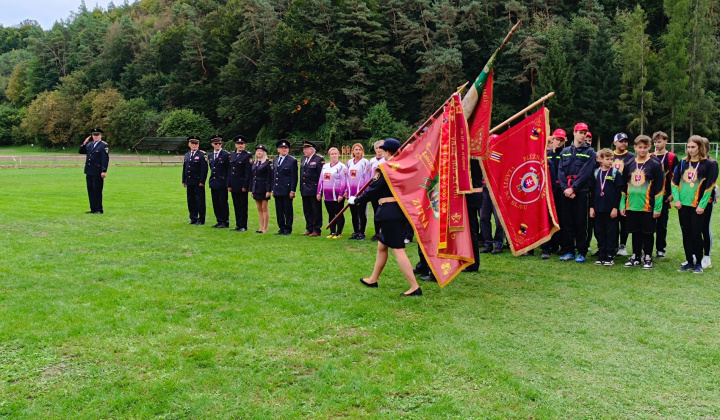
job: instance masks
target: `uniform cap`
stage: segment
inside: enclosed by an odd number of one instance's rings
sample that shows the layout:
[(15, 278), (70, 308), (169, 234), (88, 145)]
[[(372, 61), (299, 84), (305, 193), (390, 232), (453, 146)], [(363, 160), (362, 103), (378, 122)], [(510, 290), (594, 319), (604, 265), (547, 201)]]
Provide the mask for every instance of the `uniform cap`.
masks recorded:
[(193, 143), (198, 143), (200, 142), (200, 138), (199, 137), (195, 135), (192, 135), (188, 137), (188, 142)]
[(262, 144), (258, 144), (255, 149), (257, 150), (258, 149), (264, 150), (266, 152), (268, 151), (266, 147)]
[(91, 131), (91, 133), (104, 133), (102, 129), (100, 128), (92, 128)]
[(399, 141), (397, 139), (391, 138), (387, 138), (383, 144), (383, 145), (379, 146), (380, 149), (385, 150), (392, 153), (396, 152), (401, 146)]
[(623, 140), (628, 140), (628, 137), (626, 133), (620, 132), (615, 135), (614, 138), (613, 142), (619, 142)]
[(553, 137), (557, 137), (562, 138), (566, 140), (567, 139), (567, 135), (564, 129), (558, 128), (552, 133)]
[(310, 147), (317, 148), (315, 144), (307, 140), (303, 142), (303, 148)]
[(248, 139), (244, 136), (242, 135), (238, 135), (233, 138), (235, 143), (247, 143)]
[(277, 142), (276, 143), (276, 148), (285, 147), (289, 147), (290, 144), (289, 144), (288, 140), (284, 139), (282, 139)]
[(583, 122), (580, 122), (575, 125), (574, 130), (575, 132), (582, 131), (589, 131), (589, 128), (587, 124)]
[(223, 140), (223, 138), (221, 134), (217, 133), (210, 137), (211, 141), (211, 143), (220, 142), (224, 141)]

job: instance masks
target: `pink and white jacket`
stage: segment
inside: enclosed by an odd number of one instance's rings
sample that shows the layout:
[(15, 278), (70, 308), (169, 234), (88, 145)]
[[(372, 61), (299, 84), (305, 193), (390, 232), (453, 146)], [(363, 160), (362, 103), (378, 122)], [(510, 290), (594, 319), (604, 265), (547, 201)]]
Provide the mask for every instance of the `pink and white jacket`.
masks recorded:
[(323, 166), (318, 185), (317, 194), (322, 195), (325, 201), (338, 201), (338, 197), (346, 195), (347, 189), (347, 168), (342, 162), (338, 162), (333, 165), (329, 162)]
[(371, 167), (369, 161), (362, 157), (356, 164), (354, 158), (348, 161), (348, 175), (347, 179), (348, 185), (348, 196), (357, 196), (358, 192), (372, 176), (370, 171)]

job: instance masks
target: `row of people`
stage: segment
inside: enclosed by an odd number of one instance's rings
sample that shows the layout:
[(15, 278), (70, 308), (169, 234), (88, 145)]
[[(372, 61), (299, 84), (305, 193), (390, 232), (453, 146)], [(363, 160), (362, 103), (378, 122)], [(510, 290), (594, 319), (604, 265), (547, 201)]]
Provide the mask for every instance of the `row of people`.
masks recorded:
[[(339, 161), (339, 150), (333, 147), (328, 150), (329, 163), (316, 153), (316, 145), (306, 140), (303, 145), (303, 156), (300, 162), (289, 153), (289, 141), (281, 140), (276, 143), (278, 155), (272, 162), (268, 158), (268, 149), (262, 143), (256, 146), (254, 156), (245, 150), (247, 138), (241, 135), (234, 137), (236, 152), (230, 153), (222, 149), (223, 139), (219, 133), (210, 138), (213, 150), (210, 154), (199, 149), (200, 138), (192, 135), (188, 139), (189, 150), (184, 157), (182, 183), (186, 190), (190, 224), (203, 226), (206, 215), (205, 192), (206, 179), (211, 192), (214, 213), (217, 223), (212, 227), (225, 228), (230, 227), (228, 193), (232, 196), (237, 231), (247, 231), (248, 194), (255, 200), (259, 215), (259, 233), (267, 233), (269, 221), (268, 201), (274, 197), (279, 236), (291, 234), (294, 218), (293, 203), (299, 183), (306, 226), (305, 236), (320, 237), (322, 226), (322, 202), (324, 201), (329, 220), (337, 216), (349, 195), (357, 195), (362, 187), (368, 182), (374, 169), (384, 161), (381, 140), (374, 144), (376, 156), (369, 160), (364, 158), (364, 147), (357, 142), (352, 148), (352, 158), (345, 164)], [(351, 214), (354, 233), (348, 239), (364, 240), (367, 223), (367, 208), (352, 207)], [(333, 226), (327, 238), (337, 239), (342, 237), (345, 221), (344, 213)], [(376, 212), (379, 204), (372, 202), (373, 208)], [(372, 239), (377, 241), (378, 227)]]
[[(670, 205), (678, 208), (687, 260), (682, 269), (699, 273), (710, 264), (710, 219), (715, 198), (718, 163), (708, 156), (709, 140), (699, 136), (690, 137), (687, 147), (687, 156), (681, 160), (665, 148), (668, 139), (664, 132), (655, 132), (652, 138), (644, 135), (638, 136), (633, 143), (636, 155), (628, 152), (628, 135), (619, 132), (614, 138), (615, 150), (603, 149), (596, 155), (588, 143), (586, 123), (578, 123), (573, 132), (573, 144), (564, 148), (565, 132), (560, 129), (555, 131), (551, 140), (553, 147), (547, 154), (555, 201), (561, 228), (551, 241), (543, 245), (542, 259), (549, 259), (552, 251), (560, 247), (560, 261), (585, 262), (589, 243), (593, 230), (598, 241), (597, 265), (613, 266), (615, 255), (627, 255), (625, 246), (628, 236), (632, 234), (632, 254), (625, 266), (653, 269), (653, 246), (657, 247), (657, 258), (664, 258), (667, 244), (667, 227)], [(689, 245), (698, 245), (701, 249), (689, 250)], [(692, 208), (696, 216), (688, 216)], [(652, 143), (656, 152), (650, 153)]]

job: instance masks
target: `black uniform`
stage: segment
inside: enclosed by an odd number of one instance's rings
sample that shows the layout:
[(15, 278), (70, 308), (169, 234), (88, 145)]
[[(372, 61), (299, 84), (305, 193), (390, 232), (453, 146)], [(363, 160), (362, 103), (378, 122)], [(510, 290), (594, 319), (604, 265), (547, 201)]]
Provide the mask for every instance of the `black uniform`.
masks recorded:
[[(612, 166), (607, 172), (601, 168), (596, 169), (593, 176), (589, 182), (590, 206), (595, 212), (594, 222), (595, 232), (598, 242), (598, 260), (603, 261), (612, 261), (615, 255), (617, 242), (620, 200), (624, 186), (624, 179), (622, 173)], [(612, 219), (611, 214), (613, 209), (617, 209), (617, 216)]]
[(293, 207), (293, 200), (290, 196), (290, 192), (294, 194), (297, 188), (298, 178), (298, 166), (296, 158), (288, 154), (288, 155), (276, 157), (273, 164), (273, 179), (272, 192), (275, 199), (276, 217), (279, 229), (278, 233), (288, 235), (292, 232), (292, 228), (294, 216)]
[(214, 151), (209, 154), (209, 165), (211, 170), (209, 184), (211, 191), (214, 212), (217, 222), (216, 227), (229, 227), (229, 210), (227, 184), (227, 178), (230, 167), (229, 161), (230, 155), (226, 150), (221, 150), (217, 152)]
[(471, 177), (473, 193), (466, 195), (466, 202), (468, 213), (474, 257), (475, 263), (467, 267), (464, 271), (477, 271), (479, 268), (479, 243), (480, 239), (479, 224), (479, 217), (483, 202), (482, 192), (479, 190), (483, 187), (482, 180), (483, 182), (482, 172), (479, 161), (475, 159), (471, 159), (470, 163)]
[(204, 185), (206, 181), (208, 172), (208, 160), (207, 155), (202, 149), (195, 152), (191, 151), (186, 153), (184, 160), (182, 178), (182, 183), (186, 185), (187, 202), (188, 206), (189, 216), (191, 223), (204, 224), (206, 214), (205, 191)]
[(233, 203), (237, 229), (247, 229), (248, 207), (248, 194), (252, 179), (252, 154), (244, 150), (240, 152), (233, 152), (230, 156), (230, 169), (227, 178), (227, 187), (231, 189), (231, 194)]
[(270, 200), (266, 197), (266, 193), (272, 191), (272, 186), (271, 179), (273, 171), (273, 167), (272, 163), (269, 159), (262, 163), (256, 160), (252, 165), (252, 177), (251, 192), (254, 200)]
[(322, 225), (322, 203), (316, 199), (318, 184), (324, 163), (324, 158), (314, 153), (311, 157), (303, 157), (301, 161), (300, 176), (300, 192), (302, 199), (303, 211), (306, 222), (306, 232), (320, 234)]
[[(553, 196), (558, 222), (562, 219), (561, 206), (561, 202), (563, 195), (563, 190), (558, 179), (558, 170), (562, 154), (562, 148), (559, 148), (547, 151), (548, 169), (549, 170)], [(541, 247), (543, 254), (550, 254), (556, 251), (560, 248), (562, 233), (558, 231), (552, 235), (550, 241), (544, 243)]]
[(566, 254), (575, 254), (576, 248), (578, 254), (585, 256), (588, 249), (587, 224), (588, 216), (588, 182), (592, 177), (596, 162), (596, 152), (589, 146), (583, 143), (579, 148), (573, 144), (563, 149), (558, 170), (558, 179), (562, 189), (573, 188), (575, 195), (574, 200), (562, 195), (561, 202), (563, 217), (561, 221), (561, 228), (565, 233), (562, 238), (561, 253)]
[[(407, 220), (399, 205), (396, 201), (390, 201), (380, 205), (374, 219), (376, 224), (380, 225), (379, 241), (390, 248), (397, 249), (401, 249), (405, 248), (404, 238), (405, 234), (405, 225)], [(355, 198), (355, 205), (363, 206), (372, 200), (380, 200), (381, 198), (394, 197), (381, 170), (376, 168), (370, 184), (362, 194)]]
[(107, 172), (109, 161), (109, 149), (107, 143), (101, 140), (94, 141), (81, 145), (79, 150), (79, 154), (86, 154), (86, 160), (84, 172), (86, 175), (86, 181), (90, 207), (90, 212), (97, 213), (103, 213), (102, 194), (104, 184), (104, 180), (100, 174)]

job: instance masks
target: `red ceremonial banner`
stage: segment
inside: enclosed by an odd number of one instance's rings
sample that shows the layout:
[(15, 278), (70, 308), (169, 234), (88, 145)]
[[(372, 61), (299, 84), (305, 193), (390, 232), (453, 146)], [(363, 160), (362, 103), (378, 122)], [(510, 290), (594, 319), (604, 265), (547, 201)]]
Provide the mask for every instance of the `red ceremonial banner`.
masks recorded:
[(488, 133), (490, 129), (491, 113), (492, 109), (493, 87), (493, 72), (491, 69), (486, 83), (484, 87), (478, 104), (471, 115), (468, 120), (470, 139), (470, 152), (473, 157), (487, 157), (487, 147)]
[(420, 246), (441, 288), (447, 284), (466, 267), (474, 263), (474, 258), (465, 197), (460, 186), (470, 185), (469, 156), (465, 151), (469, 150), (467, 130), (459, 95), (454, 95), (446, 104), (442, 116), (437, 118), (428, 129), (390, 161), (379, 166), (385, 175), (391, 190), (414, 229)]
[(553, 233), (559, 229), (548, 169), (546, 146), (549, 133), (549, 111), (544, 107), (488, 143), (488, 158), (481, 160), (481, 165), (491, 196), (508, 239), (513, 255), (518, 256), (548, 241)]

